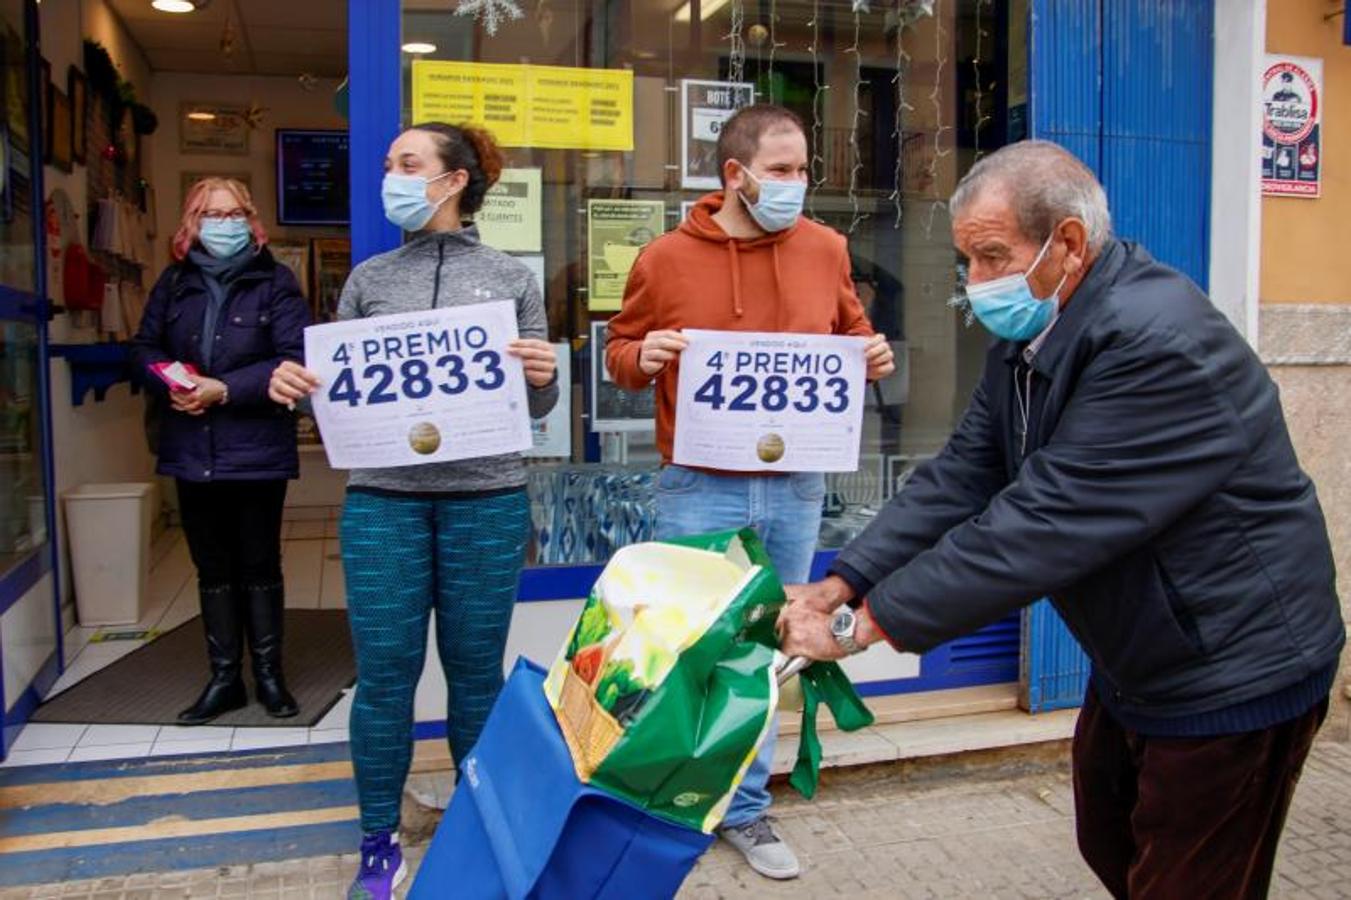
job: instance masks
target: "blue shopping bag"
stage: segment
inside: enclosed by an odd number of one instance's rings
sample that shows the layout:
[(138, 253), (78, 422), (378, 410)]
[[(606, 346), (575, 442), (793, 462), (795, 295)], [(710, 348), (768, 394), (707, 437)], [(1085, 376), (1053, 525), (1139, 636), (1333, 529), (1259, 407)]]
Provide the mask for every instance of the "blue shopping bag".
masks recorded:
[(713, 837), (657, 818), (625, 802), (579, 782), (571, 757), (543, 691), (544, 670), (521, 658), (497, 701), (477, 745), (461, 767), (461, 776), (453, 798), (427, 852), (409, 896), (410, 900), (525, 898), (536, 900), (623, 900), (672, 897)]

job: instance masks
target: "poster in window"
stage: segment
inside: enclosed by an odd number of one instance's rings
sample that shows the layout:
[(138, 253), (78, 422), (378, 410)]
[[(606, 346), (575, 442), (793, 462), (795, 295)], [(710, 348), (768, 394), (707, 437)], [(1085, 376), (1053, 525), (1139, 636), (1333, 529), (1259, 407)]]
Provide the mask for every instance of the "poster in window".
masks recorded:
[(497, 184), (486, 193), (482, 207), (474, 217), (483, 243), (504, 252), (538, 253), (542, 248), (542, 169), (503, 169)]
[(14, 149), (20, 154), (26, 155), (30, 149), (28, 118), (28, 81), (24, 41), (14, 29), (5, 24), (3, 37), (4, 71), (4, 105), (5, 119)]
[(234, 104), (210, 102), (182, 102), (179, 111), (179, 151), (184, 154), (229, 155), (249, 156), (249, 129), (245, 106)]
[(342, 289), (351, 270), (351, 245), (349, 239), (329, 238), (313, 240), (314, 292), (312, 302), (315, 312), (315, 321), (319, 323), (335, 321)]
[(73, 163), (72, 122), (72, 112), (68, 96), (54, 85), (48, 84), (47, 121), (47, 162), (64, 172), (71, 172)]
[(605, 365), (606, 321), (592, 321), (590, 325), (591, 391), (591, 430), (595, 432), (650, 432), (655, 430), (655, 388), (652, 384), (640, 391), (627, 391), (612, 379)]
[(592, 311), (619, 311), (628, 277), (642, 247), (666, 230), (664, 201), (589, 199), (587, 207), (588, 237), (588, 288), (589, 306)]
[(1315, 198), (1320, 197), (1322, 168), (1321, 125), (1323, 104), (1322, 59), (1269, 55), (1262, 83), (1262, 189), (1264, 195)]
[(681, 188), (715, 190), (720, 187), (717, 157), (717, 142), (723, 125), (737, 110), (754, 102), (754, 85), (747, 83), (688, 80), (681, 81), (682, 138), (682, 161)]
[(572, 401), (571, 350), (569, 342), (553, 344), (558, 360), (558, 399), (554, 407), (544, 419), (532, 420), (533, 447), (525, 452), (526, 457), (540, 458), (569, 459), (572, 452)]
[(311, 295), (310, 280), (310, 245), (308, 241), (300, 240), (271, 240), (267, 246), (275, 260), (291, 269), (297, 280), (302, 296), (308, 299)]
[(85, 76), (74, 66), (69, 66), (67, 74), (67, 89), (71, 105), (73, 157), (75, 163), (82, 165), (87, 164), (87, 133), (86, 128), (88, 91)]

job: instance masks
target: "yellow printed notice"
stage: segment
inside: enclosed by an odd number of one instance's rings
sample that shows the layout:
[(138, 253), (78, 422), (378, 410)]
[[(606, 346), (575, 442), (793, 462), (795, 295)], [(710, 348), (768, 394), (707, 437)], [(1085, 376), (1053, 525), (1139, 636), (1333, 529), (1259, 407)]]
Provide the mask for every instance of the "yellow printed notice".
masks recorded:
[(413, 65), (413, 122), (443, 121), (455, 124), (470, 122), (489, 128), (502, 146), (556, 149), (633, 150), (633, 71), (562, 67), (414, 60)]

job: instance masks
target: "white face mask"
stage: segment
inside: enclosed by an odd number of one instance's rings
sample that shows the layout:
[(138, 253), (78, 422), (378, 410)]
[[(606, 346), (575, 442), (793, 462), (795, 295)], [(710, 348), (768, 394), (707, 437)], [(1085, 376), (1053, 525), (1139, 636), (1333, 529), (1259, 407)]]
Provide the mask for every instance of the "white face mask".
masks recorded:
[(738, 190), (738, 194), (750, 215), (763, 230), (773, 233), (786, 230), (793, 225), (801, 214), (805, 200), (806, 184), (797, 180), (760, 179), (743, 165), (741, 170), (759, 186), (759, 200), (753, 204)]

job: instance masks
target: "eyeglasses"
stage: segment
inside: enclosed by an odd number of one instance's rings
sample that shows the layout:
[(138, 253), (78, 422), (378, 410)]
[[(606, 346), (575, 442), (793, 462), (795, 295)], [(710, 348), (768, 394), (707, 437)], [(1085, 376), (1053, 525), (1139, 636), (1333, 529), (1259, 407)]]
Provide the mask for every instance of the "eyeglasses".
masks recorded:
[(214, 210), (207, 210), (201, 213), (202, 219), (215, 220), (230, 220), (234, 221), (243, 220), (248, 217), (248, 211), (241, 209), (228, 210), (230, 211)]

